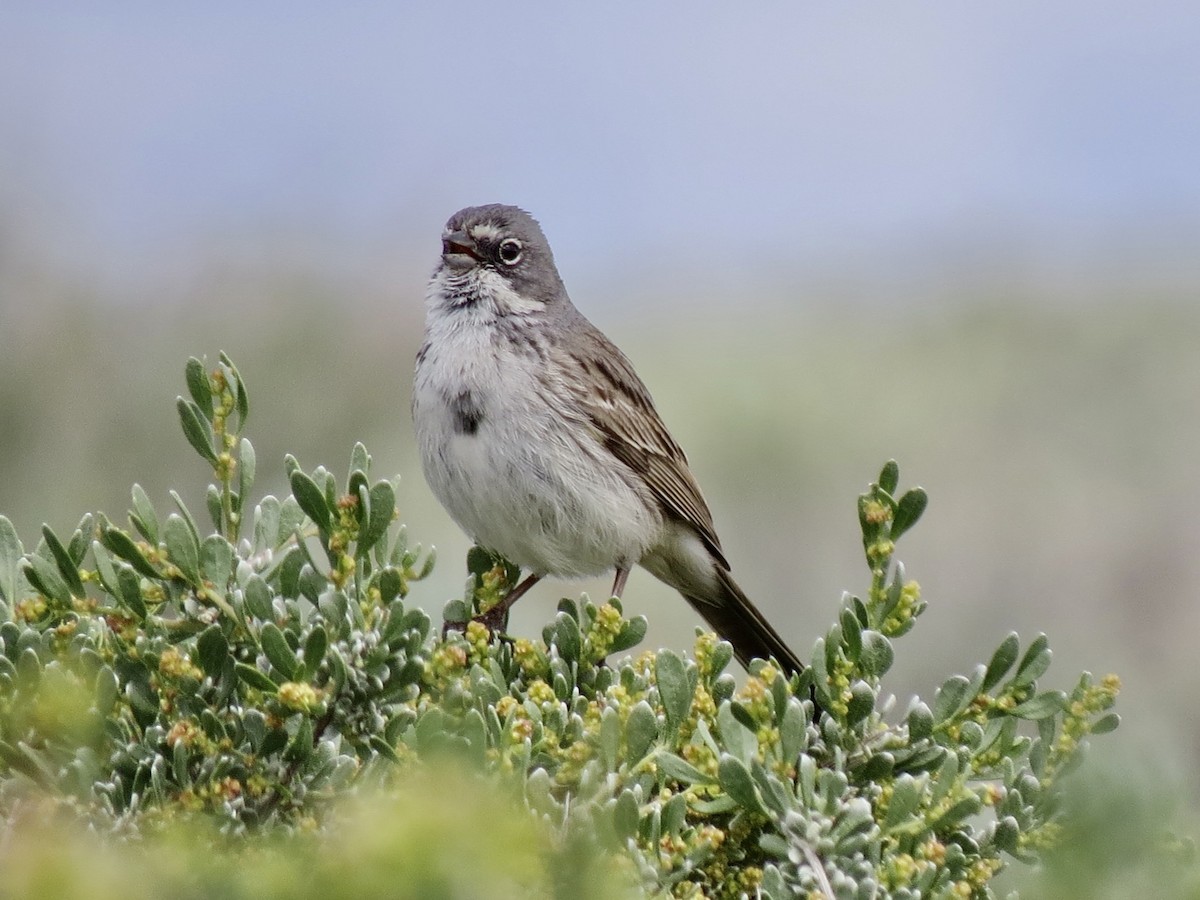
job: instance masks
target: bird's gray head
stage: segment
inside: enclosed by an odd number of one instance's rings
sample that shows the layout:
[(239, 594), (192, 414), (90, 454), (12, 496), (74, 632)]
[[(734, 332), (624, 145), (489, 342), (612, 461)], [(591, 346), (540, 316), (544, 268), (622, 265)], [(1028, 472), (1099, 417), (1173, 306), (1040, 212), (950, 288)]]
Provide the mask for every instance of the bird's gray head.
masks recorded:
[(498, 315), (530, 315), (568, 301), (548, 243), (538, 223), (530, 214), (515, 206), (491, 204), (462, 209), (449, 219), (442, 234), (442, 255), (431, 284), (433, 300), (456, 307), (485, 305)]

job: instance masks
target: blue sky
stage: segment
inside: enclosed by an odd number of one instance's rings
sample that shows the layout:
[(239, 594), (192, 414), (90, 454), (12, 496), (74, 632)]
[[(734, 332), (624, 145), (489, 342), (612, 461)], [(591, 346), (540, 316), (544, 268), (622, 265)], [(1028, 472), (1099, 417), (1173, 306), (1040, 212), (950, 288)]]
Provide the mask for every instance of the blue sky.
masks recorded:
[(798, 267), (1017, 241), (1050, 258), (1094, 259), (1123, 244), (1181, 254), (1200, 231), (1200, 10), (1191, 0), (964, 3), (546, 4), (179, 3), (45, 4), (29, 0), (0, 7), (0, 197), (17, 240), (50, 247), (61, 261), (125, 271), (185, 260), (201, 245), (290, 233), (336, 256), (394, 240), (400, 255), (431, 254), (417, 243), (459, 206), (488, 201), (518, 202), (543, 220), (561, 262), (600, 275), (608, 265), (685, 263), (782, 272)]

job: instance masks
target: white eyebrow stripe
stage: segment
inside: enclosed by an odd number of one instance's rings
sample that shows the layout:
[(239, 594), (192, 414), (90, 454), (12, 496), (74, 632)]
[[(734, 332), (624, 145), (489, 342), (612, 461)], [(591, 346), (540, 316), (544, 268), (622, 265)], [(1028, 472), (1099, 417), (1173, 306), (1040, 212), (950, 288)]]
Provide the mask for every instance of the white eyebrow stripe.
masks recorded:
[(479, 241), (496, 240), (503, 232), (496, 226), (489, 223), (480, 223), (470, 228), (469, 233), (473, 239)]

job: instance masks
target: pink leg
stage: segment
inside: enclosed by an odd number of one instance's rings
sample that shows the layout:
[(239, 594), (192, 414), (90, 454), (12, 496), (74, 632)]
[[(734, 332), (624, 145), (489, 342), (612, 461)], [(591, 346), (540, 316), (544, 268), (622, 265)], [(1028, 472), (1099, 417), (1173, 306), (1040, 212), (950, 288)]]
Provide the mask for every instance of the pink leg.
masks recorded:
[(509, 610), (516, 601), (539, 581), (543, 576), (535, 574), (531, 574), (522, 581), (503, 598), (485, 613), (475, 617), (475, 621), (480, 621), (494, 631), (502, 631), (506, 629)]
[(612, 591), (610, 596), (618, 598), (621, 597), (629, 575), (629, 568), (617, 568)]
[(519, 598), (541, 580), (543, 576), (535, 574), (531, 574), (510, 591), (500, 602), (497, 606), (503, 606), (505, 610), (509, 609)]

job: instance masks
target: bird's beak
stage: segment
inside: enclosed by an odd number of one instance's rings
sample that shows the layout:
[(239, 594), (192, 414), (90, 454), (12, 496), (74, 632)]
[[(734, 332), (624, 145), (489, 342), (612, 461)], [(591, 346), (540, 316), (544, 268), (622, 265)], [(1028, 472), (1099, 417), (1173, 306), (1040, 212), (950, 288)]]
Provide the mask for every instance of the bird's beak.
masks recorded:
[(442, 256), (445, 261), (462, 265), (468, 265), (480, 259), (474, 240), (465, 231), (457, 230), (443, 235), (443, 245)]

